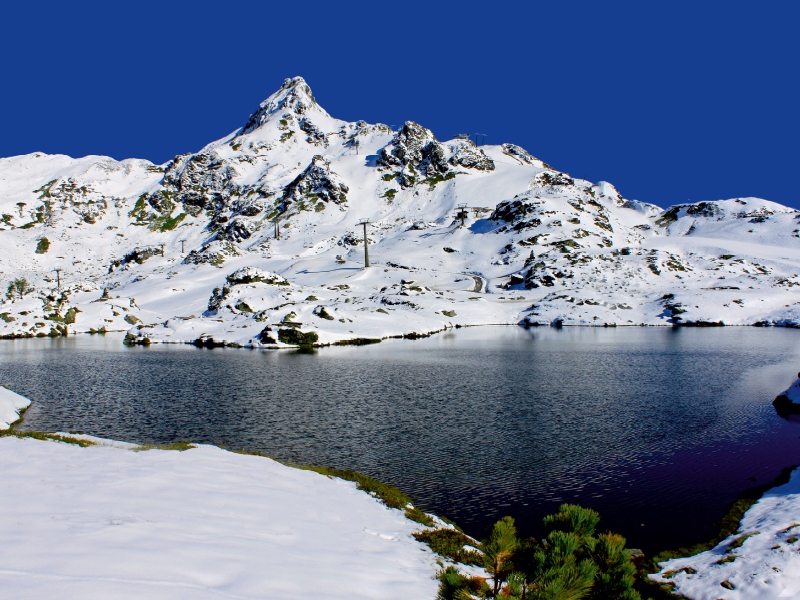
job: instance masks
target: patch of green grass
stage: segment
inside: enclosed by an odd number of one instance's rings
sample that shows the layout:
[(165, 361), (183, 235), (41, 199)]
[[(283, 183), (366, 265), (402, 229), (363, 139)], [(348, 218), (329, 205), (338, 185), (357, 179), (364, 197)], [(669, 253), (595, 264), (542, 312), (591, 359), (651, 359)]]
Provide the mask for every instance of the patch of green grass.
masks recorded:
[(314, 314), (320, 318), (328, 320), (334, 320), (334, 316), (327, 312), (325, 308), (326, 307), (319, 307), (315, 312)]
[(398, 173), (393, 172), (391, 173), (387, 173), (382, 176), (382, 180), (385, 181), (390, 181), (394, 179), (398, 176)]
[(714, 562), (716, 563), (713, 564), (719, 565), (727, 563), (733, 562), (739, 557), (736, 555), (727, 555), (722, 558)]
[[(382, 342), (381, 338), (367, 338), (359, 337), (345, 340), (341, 340), (334, 342), (333, 346), (343, 346), (352, 345), (357, 346), (368, 345)], [(344, 319), (340, 319), (340, 321), (344, 322)]]
[(35, 251), (36, 254), (42, 254), (47, 253), (50, 247), (50, 242), (45, 236), (38, 241)]
[(163, 450), (174, 451), (185, 451), (197, 446), (189, 441), (181, 440), (176, 442), (165, 444), (144, 444), (132, 449), (136, 451)]
[(389, 188), (391, 189), (386, 190), (382, 197), (387, 199), (390, 203), (393, 201), (397, 192), (397, 190), (393, 188)]
[(456, 175), (452, 170), (444, 175), (435, 175), (425, 179), (420, 183), (425, 183), (429, 185), (429, 191), (432, 191), (438, 183), (454, 179)]
[(389, 315), (389, 312), (382, 308), (378, 308), (376, 312), (378, 312)]
[(411, 506), (406, 508), (404, 513), (407, 518), (428, 527), (433, 527), (435, 523), (433, 518), (427, 514), (423, 511), (415, 507)]
[(456, 311), (452, 310), (443, 310), (442, 313), (444, 315), (451, 318), (456, 316)]
[(311, 471), (330, 477), (335, 477), (356, 483), (358, 489), (366, 492), (374, 496), (383, 502), (387, 506), (391, 508), (402, 509), (411, 503), (411, 499), (397, 488), (368, 476), (351, 470), (343, 470), (319, 466), (300, 466), (299, 469)]
[(173, 218), (169, 216), (157, 219), (153, 224), (161, 222), (158, 227), (159, 231), (164, 232), (173, 230), (187, 217), (187, 213), (181, 213)]
[(756, 535), (758, 535), (761, 533), (759, 531), (755, 531), (738, 537), (733, 540), (729, 545), (728, 550), (740, 548), (747, 539)]
[(74, 324), (76, 321), (76, 317), (77, 313), (81, 312), (79, 308), (73, 307), (67, 310), (67, 311), (63, 317), (55, 313), (45, 316), (44, 318), (51, 321), (67, 324)]
[(148, 212), (146, 203), (147, 195), (148, 194), (144, 193), (139, 197), (132, 210), (128, 214), (129, 217), (134, 218), (137, 222), (137, 224), (142, 224), (142, 221), (149, 221), (153, 216)]
[(234, 307), (238, 310), (242, 312), (243, 312), (251, 313), (255, 311), (246, 303), (247, 302), (241, 301)]
[(475, 548), (475, 541), (457, 530), (447, 528), (415, 532), (411, 535), (418, 541), (427, 544), (433, 552), (453, 561), (469, 565), (483, 566), (483, 555), (476, 550), (469, 550), (464, 546)]
[(288, 328), (286, 329), (279, 329), (278, 334), (278, 340), (285, 344), (301, 346), (311, 346), (319, 340), (317, 332), (303, 332), (293, 328)]
[[(51, 433), (47, 433), (35, 431), (16, 431), (12, 425), (11, 429), (0, 431), (0, 437), (5, 437), (12, 436), (20, 438), (29, 438), (44, 441), (54, 441), (77, 445), (81, 447), (86, 447), (96, 445), (96, 443), (92, 441)], [(20, 412), (20, 420), (21, 420), (23, 412)]]

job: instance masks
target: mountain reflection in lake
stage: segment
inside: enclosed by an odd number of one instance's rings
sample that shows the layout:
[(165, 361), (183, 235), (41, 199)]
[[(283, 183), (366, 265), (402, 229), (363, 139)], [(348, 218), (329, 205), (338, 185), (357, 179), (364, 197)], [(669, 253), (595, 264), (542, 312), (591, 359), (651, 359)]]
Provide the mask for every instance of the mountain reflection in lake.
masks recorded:
[(800, 424), (779, 419), (770, 401), (791, 383), (798, 368), (798, 331), (782, 329), (543, 328), (485, 327), (448, 332), (420, 341), (389, 340), (374, 346), (325, 348), (312, 353), (193, 348), (189, 346), (124, 347), (119, 335), (20, 340), (0, 342), (0, 382), (34, 400), (21, 429), (76, 431), (123, 440), (165, 443), (183, 439), (265, 452), (283, 460), (359, 470), (402, 488), (425, 509), (452, 518), (477, 538), (486, 535), (492, 521), (507, 514), (515, 516), (523, 533), (538, 535), (541, 517), (568, 501), (596, 508), (602, 515), (601, 527), (617, 531), (648, 552), (703, 540), (713, 533), (712, 524), (743, 489), (772, 481), (784, 467), (800, 464)]

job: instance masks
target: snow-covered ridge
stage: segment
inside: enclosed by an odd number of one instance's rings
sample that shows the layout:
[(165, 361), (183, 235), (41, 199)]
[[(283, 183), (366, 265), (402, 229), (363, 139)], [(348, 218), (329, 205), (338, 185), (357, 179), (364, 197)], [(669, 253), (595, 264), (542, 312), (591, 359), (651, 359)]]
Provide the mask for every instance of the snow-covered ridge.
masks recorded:
[[(182, 154), (164, 165), (92, 156), (78, 159), (38, 154), (0, 159), (0, 276), (3, 286), (23, 277), (0, 310), (0, 335), (20, 336), (131, 329), (131, 340), (155, 342), (204, 341), (275, 348), (298, 337), (280, 330), (314, 333), (320, 343), (435, 331), (454, 325), (505, 324), (621, 325), (658, 324), (798, 325), (799, 321), (800, 227), (797, 210), (754, 197), (681, 204), (663, 210), (653, 204), (625, 198), (609, 182), (588, 182), (557, 171), (515, 144), (479, 146), (462, 137), (443, 142), (422, 125), (409, 121), (395, 131), (386, 125), (336, 120), (321, 108), (305, 80), (295, 76), (261, 104), (240, 129), (194, 153)], [(257, 283), (229, 286), (228, 275), (249, 267), (280, 275), (289, 285)], [(371, 267), (363, 270), (363, 220), (367, 220)], [(231, 287), (230, 301), (216, 305), (215, 290)]]

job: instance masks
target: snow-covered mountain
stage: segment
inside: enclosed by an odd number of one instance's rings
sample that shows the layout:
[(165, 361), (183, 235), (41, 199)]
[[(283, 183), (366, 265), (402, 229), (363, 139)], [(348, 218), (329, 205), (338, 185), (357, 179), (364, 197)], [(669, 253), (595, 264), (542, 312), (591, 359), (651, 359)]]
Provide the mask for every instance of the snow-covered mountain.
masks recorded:
[[(622, 197), (609, 182), (592, 183), (557, 171), (514, 144), (477, 146), (462, 136), (442, 143), (424, 126), (409, 121), (396, 131), (385, 125), (336, 120), (318, 105), (306, 81), (296, 76), (263, 102), (239, 129), (197, 152), (181, 155), (163, 165), (91, 155), (80, 159), (39, 153), (0, 159), (0, 279), (5, 287), (17, 279), (0, 311), (0, 336), (25, 336), (130, 329), (131, 339), (273, 346), (313, 341), (315, 333), (319, 343), (431, 332), (454, 324), (607, 325), (737, 324), (796, 325), (800, 322), (800, 238), (800, 212), (756, 197), (676, 205), (666, 209)], [(371, 266), (365, 269), (362, 220), (367, 220)]]

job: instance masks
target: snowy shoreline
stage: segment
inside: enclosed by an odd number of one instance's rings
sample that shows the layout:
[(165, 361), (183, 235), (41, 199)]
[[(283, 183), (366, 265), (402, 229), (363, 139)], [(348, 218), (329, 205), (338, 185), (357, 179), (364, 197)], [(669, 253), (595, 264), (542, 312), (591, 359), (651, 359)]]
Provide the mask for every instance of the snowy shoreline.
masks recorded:
[[(648, 576), (653, 582), (669, 587), (672, 591), (692, 600), (772, 600), (776, 598), (795, 597), (800, 593), (800, 474), (800, 468), (795, 468), (791, 473), (788, 481), (767, 490), (744, 514), (736, 531), (708, 550), (691, 556), (672, 559), (659, 563), (660, 571)], [(799, 399), (800, 378), (778, 396), (792, 402)]]
[[(176, 599), (325, 597), (431, 600), (437, 591), (438, 556), (411, 534), (424, 528), (401, 511), (383, 504), (377, 496), (358, 490), (354, 482), (283, 464), (267, 457), (235, 453), (210, 445), (182, 445), (179, 452), (73, 434), (8, 434), (0, 437), (0, 469), (4, 485), (0, 487), (0, 585), (9, 599), (48, 596)], [(12, 422), (28, 400), (0, 387), (0, 414)]]
[[(522, 324), (518, 323), (485, 323), (449, 325), (442, 328), (428, 331), (393, 334), (380, 337), (356, 337), (350, 336), (339, 339), (326, 336), (326, 341), (303, 344), (291, 344), (281, 343), (271, 344), (260, 343), (255, 339), (244, 342), (240, 339), (236, 341), (215, 338), (209, 335), (204, 335), (198, 338), (148, 337), (147, 333), (142, 334), (138, 329), (107, 330), (103, 332), (91, 331), (66, 332), (63, 336), (87, 335), (126, 334), (124, 344), (146, 346), (153, 344), (192, 345), (205, 348), (218, 348), (222, 347), (269, 350), (291, 350), (303, 345), (319, 348), (354, 345), (358, 346), (369, 345), (395, 339), (415, 340), (429, 337), (452, 330), (481, 327), (520, 327), (524, 329), (535, 329), (544, 327), (555, 328), (637, 328), (641, 327), (654, 328), (712, 328), (771, 327), (793, 329), (800, 329), (797, 325), (792, 323), (772, 324), (727, 324), (723, 322), (702, 322), (618, 324), (614, 323), (592, 324), (563, 323), (559, 322), (549, 324), (533, 323)], [(49, 337), (53, 336), (36, 336), (29, 334), (15, 335), (0, 335), (0, 341), (12, 341), (16, 340)]]
[(0, 583), (8, 597), (80, 596), (124, 598), (296, 598), (303, 597), (350, 598), (416, 598), (430, 600), (436, 594), (436, 556), (410, 535), (420, 526), (346, 481), (288, 467), (264, 457), (236, 454), (208, 445), (181, 451), (157, 450), (135, 451), (101, 443), (84, 448), (71, 444), (6, 436), (0, 440), (0, 463), (4, 484), (0, 490), (4, 510), (0, 518)]

